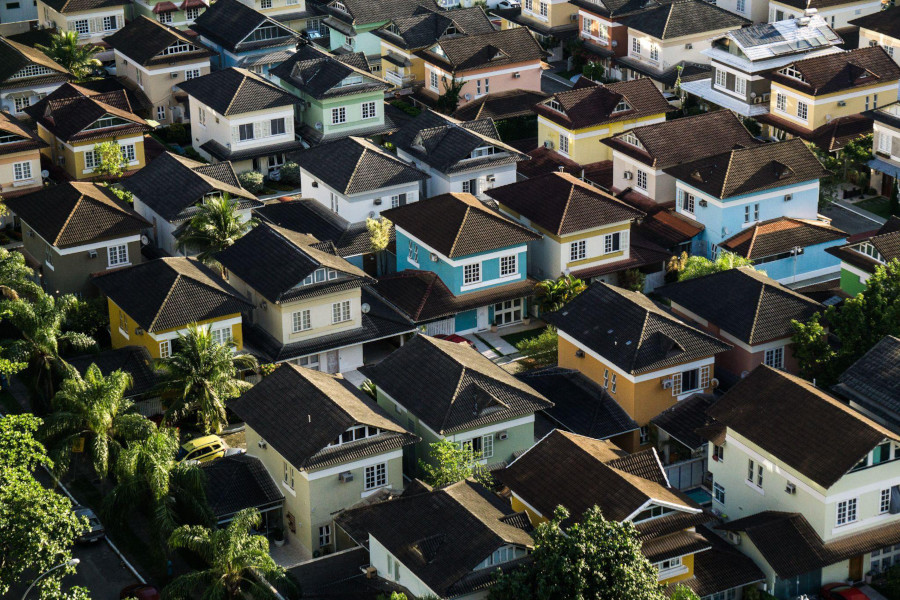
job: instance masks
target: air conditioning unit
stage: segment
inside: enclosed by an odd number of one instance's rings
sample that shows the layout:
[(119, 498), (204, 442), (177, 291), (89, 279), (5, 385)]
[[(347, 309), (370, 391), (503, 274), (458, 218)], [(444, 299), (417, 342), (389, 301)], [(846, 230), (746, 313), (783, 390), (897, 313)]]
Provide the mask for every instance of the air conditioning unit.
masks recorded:
[(313, 181), (311, 184), (311, 187), (316, 188), (320, 187), (319, 186), (319, 184), (317, 181)]
[(633, 173), (630, 171), (625, 171), (623, 174), (624, 179), (627, 180), (631, 180), (633, 177)]
[(258, 447), (261, 449), (265, 449), (267, 448), (267, 444), (265, 440), (261, 439), (258, 442)]
[(669, 389), (673, 388), (674, 382), (672, 378), (666, 378), (661, 380), (661, 384), (663, 389)]
[(692, 43), (686, 43), (685, 45), (685, 49), (687, 50), (691, 50), (693, 47)]
[(764, 102), (768, 102), (770, 99), (770, 93), (766, 92), (768, 93), (764, 93), (762, 96)]
[(575, 356), (579, 358), (584, 358), (585, 354), (584, 350), (578, 349), (575, 352)]
[(174, 72), (170, 74), (170, 77), (173, 79), (177, 79), (178, 77), (178, 73), (176, 72)]
[(707, 207), (708, 205), (708, 201), (704, 199), (700, 199), (698, 203), (700, 207)]
[(340, 473), (339, 477), (339, 481), (342, 483), (347, 483), (353, 481), (353, 473), (348, 471), (346, 472)]
[(375, 199), (374, 200), (374, 205), (380, 205), (382, 204), (382, 200), (381, 198), (377, 198)]
[(33, 230), (28, 230), (27, 235), (29, 236), (27, 237), (34, 238), (35, 236), (35, 234)]
[(756, 104), (760, 104), (764, 102), (764, 97), (762, 96), (758, 96), (754, 98), (753, 99), (753, 103)]
[(135, 335), (140, 336), (141, 336), (144, 334), (144, 330), (142, 328), (138, 327), (136, 327), (134, 331)]
[(741, 541), (741, 537), (740, 533), (731, 531), (726, 531), (726, 538), (731, 544), (736, 545), (740, 545)]
[(545, 140), (543, 143), (544, 148), (549, 149), (553, 149), (553, 142), (550, 140)]
[(98, 255), (96, 250), (90, 250), (88, 253), (88, 257), (91, 259), (97, 258)]
[(498, 433), (498, 439), (501, 440), (507, 440), (508, 438), (508, 432), (506, 431), (502, 431)]
[(437, 254), (435, 253), (430, 253), (430, 260), (433, 262), (439, 262), (439, 258)]
[(486, 178), (486, 182), (489, 183), (493, 183), (497, 180), (496, 179), (494, 175), (487, 175)]
[(796, 494), (796, 486), (794, 483), (788, 482), (785, 488), (785, 492), (789, 494)]
[(785, 194), (784, 197), (784, 201), (787, 202), (792, 200), (792, 194)]
[(578, 13), (575, 13), (570, 15), (570, 20), (573, 21), (578, 21), (579, 17)]
[(845, 107), (846, 105), (846, 101), (838, 101), (837, 104), (838, 107)]
[(521, 77), (521, 73), (519, 72), (514, 72), (512, 76), (512, 77), (517, 79)]

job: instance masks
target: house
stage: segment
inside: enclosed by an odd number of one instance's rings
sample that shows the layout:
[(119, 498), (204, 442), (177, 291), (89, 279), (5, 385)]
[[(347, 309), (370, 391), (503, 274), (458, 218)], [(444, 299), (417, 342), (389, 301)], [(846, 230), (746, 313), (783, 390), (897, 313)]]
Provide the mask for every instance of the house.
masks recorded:
[(719, 383), (715, 376), (715, 356), (730, 349), (730, 345), (686, 323), (658, 306), (644, 295), (602, 283), (595, 283), (559, 311), (545, 316), (545, 320), (558, 329), (558, 366), (577, 370), (604, 388), (640, 427), (639, 431), (616, 439), (616, 444), (628, 451), (634, 451), (650, 443), (649, 419), (696, 392), (709, 392)]
[(900, 11), (893, 7), (853, 19), (848, 23), (859, 28), (859, 48), (880, 45), (896, 62), (900, 62), (900, 52), (895, 57), (895, 51), (900, 45)]
[(166, 258), (157, 259), (124, 269), (118, 269), (94, 278), (94, 282), (107, 298), (113, 349), (136, 344), (145, 347), (153, 358), (167, 358), (173, 354), (173, 341), (186, 331), (188, 325), (195, 323), (209, 328), (212, 338), (219, 343), (233, 342), (238, 350), (242, 349), (243, 341), (241, 313), (253, 308), (215, 272), (193, 258)]
[(271, 70), (271, 75), (282, 87), (302, 100), (305, 108), (299, 113), (298, 120), (302, 135), (311, 145), (351, 135), (373, 136), (397, 129), (388, 117), (383, 94), (391, 85), (370, 73), (365, 56), (360, 53), (351, 53), (332, 55), (309, 43), (298, 46), (297, 52)]
[(847, 240), (846, 244), (828, 248), (827, 252), (840, 260), (840, 286), (843, 291), (853, 296), (865, 291), (869, 279), (878, 267), (883, 267), (892, 260), (900, 258), (900, 217), (893, 216), (877, 230), (851, 236)]
[(900, 102), (890, 102), (863, 114), (873, 120), (873, 158), (867, 163), (872, 170), (870, 185), (887, 197), (890, 197), (900, 175)]
[(660, 270), (670, 254), (663, 248), (655, 247), (645, 240), (635, 240), (632, 236), (632, 224), (645, 213), (568, 173), (555, 172), (492, 189), (488, 193), (498, 204), (500, 212), (541, 234), (541, 238), (529, 243), (529, 266), (531, 274), (538, 279), (555, 279), (566, 273), (587, 281), (601, 279), (614, 284), (625, 270), (643, 268)]
[(485, 330), (492, 324), (499, 327), (521, 322), (528, 317), (528, 303), (536, 281), (528, 277), (527, 243), (541, 238), (539, 234), (490, 209), (470, 194), (452, 192), (384, 211), (382, 215), (394, 224), (396, 231), (396, 274), (381, 278), (377, 286), (379, 293), (410, 316), (418, 324), (425, 324), (426, 332), (445, 334)]
[(262, 207), (262, 203), (242, 187), (230, 163), (204, 164), (166, 151), (144, 169), (122, 182), (122, 187), (133, 194), (134, 209), (153, 225), (151, 237), (155, 246), (169, 255), (176, 256), (192, 252), (178, 244), (176, 237), (198, 211), (198, 207), (207, 199), (227, 195), (236, 203), (236, 211), (240, 220), (245, 222), (250, 219), (252, 209)]
[(145, 165), (144, 134), (151, 128), (146, 120), (136, 114), (126, 91), (121, 87), (107, 91), (96, 91), (85, 85), (66, 83), (25, 111), (36, 122), (38, 135), (49, 146), (41, 151), (54, 165), (58, 165), (74, 180), (95, 178), (94, 169), (100, 165), (100, 157), (94, 148), (100, 143), (115, 142), (120, 146), (124, 161), (123, 170), (127, 173), (140, 169)]
[(323, 19), (323, 13), (318, 2), (302, 0), (254, 0), (249, 3), (257, 11), (267, 16), (297, 32), (301, 32), (326, 35), (328, 30), (320, 23)]
[(36, 3), (5, 3), (0, 9), (0, 23), (9, 25), (13, 23), (12, 31), (20, 30), (24, 24), (27, 27), (26, 23), (37, 21), (38, 17), (38, 13)]
[[(40, 166), (41, 150), (47, 147), (47, 143), (42, 140), (21, 121), (4, 110), (0, 115), (0, 194), (7, 199), (41, 189)], [(10, 220), (5, 214), (0, 220), (0, 224), (4, 224)]]
[(115, 371), (121, 371), (131, 376), (132, 384), (124, 393), (124, 398), (133, 401), (139, 413), (147, 417), (162, 415), (164, 411), (157, 389), (159, 374), (155, 368), (151, 356), (145, 347), (134, 345), (68, 358), (67, 362), (83, 376), (90, 365), (95, 364), (105, 376)]
[(386, 139), (396, 148), (399, 158), (414, 165), (430, 177), (426, 182), (426, 196), (430, 197), (448, 193), (468, 193), (484, 199), (487, 190), (516, 181), (516, 162), (529, 159), (526, 155), (501, 141), (493, 120), (489, 119), (467, 122), (462, 122), (430, 110), (425, 110)]
[(541, 91), (541, 63), (544, 54), (542, 48), (526, 28), (518, 28), (464, 36), (439, 39), (434, 45), (414, 53), (424, 61), (425, 84), (419, 92), (430, 101), (435, 102), (448, 91), (453, 81), (461, 85), (458, 94), (460, 105), (488, 94), (518, 89)]
[(364, 365), (364, 344), (379, 341), (386, 341), (414, 331), (413, 324), (363, 288), (375, 280), (337, 255), (332, 242), (321, 242), (311, 235), (294, 231), (264, 221), (216, 257), (226, 270), (226, 278), (254, 308), (249, 313), (250, 330), (246, 333), (247, 343), (271, 362), (288, 362), (329, 373), (345, 373)]
[(536, 114), (533, 110), (534, 105), (548, 98), (550, 94), (540, 91), (516, 89), (507, 91), (488, 94), (461, 106), (451, 114), (452, 118), (462, 121), (473, 121), (488, 118), (498, 121), (516, 119), (525, 117), (536, 118)]
[[(368, 562), (384, 585), (399, 586), (412, 597), (469, 600), (485, 598), (497, 571), (508, 572), (526, 563), (534, 544), (530, 534), (531, 528), (523, 514), (513, 512), (510, 506), (478, 482), (464, 480), (439, 489), (433, 489), (418, 481), (413, 482), (414, 490), (394, 499), (346, 511), (335, 518), (339, 536), (348, 543), (368, 548)], [(356, 593), (352, 597), (364, 597)]]
[(767, 591), (780, 598), (817, 593), (821, 586), (832, 582), (861, 581), (865, 573), (890, 565), (894, 554), (892, 546), (900, 541), (900, 524), (894, 508), (899, 500), (900, 463), (897, 454), (897, 435), (802, 379), (762, 365), (739, 382), (706, 412), (717, 422), (705, 430), (711, 442), (709, 452), (718, 452), (718, 460), (708, 462), (713, 481), (713, 505), (725, 523), (718, 528), (765, 572)]
[(645, 77), (650, 78), (661, 91), (673, 91), (677, 80), (688, 75), (695, 79), (701, 72), (709, 71), (709, 60), (703, 51), (710, 48), (712, 40), (731, 31), (752, 24), (749, 20), (703, 0), (675, 0), (633, 14), (622, 19), (622, 25), (628, 28), (627, 55), (613, 57), (613, 78), (627, 80)]
[[(294, 110), (300, 100), (274, 84), (245, 69), (231, 67), (186, 81), (177, 87), (188, 95), (194, 146), (203, 157), (212, 162), (230, 161), (238, 174), (252, 170), (272, 177), (286, 162), (285, 153), (303, 148), (295, 132)], [(230, 3), (238, 0), (223, 0)]]
[(810, 11), (814, 11), (827, 22), (832, 29), (843, 29), (852, 26), (851, 20), (864, 16), (880, 12), (884, 6), (877, 0), (811, 0), (807, 2), (803, 0), (769, 0), (769, 22), (778, 21), (793, 18), (801, 18)]
[(104, 40), (114, 50), (116, 75), (121, 80), (127, 81), (132, 88), (139, 88), (146, 96), (153, 108), (151, 114), (154, 120), (164, 125), (186, 120), (190, 115), (182, 98), (176, 98), (174, 87), (183, 81), (210, 74), (210, 58), (214, 53), (196, 41), (171, 26), (167, 26), (145, 16), (140, 16)]
[(887, 335), (840, 375), (838, 382), (832, 389), (836, 394), (849, 401), (850, 406), (895, 432), (900, 428), (900, 389), (897, 384), (900, 379), (900, 341), (896, 336)]
[[(654, 416), (650, 422), (655, 433), (655, 448), (664, 467), (668, 481), (672, 487), (684, 492), (704, 506), (711, 506), (711, 496), (708, 491), (708, 483), (703, 481), (708, 469), (708, 440), (700, 434), (714, 421), (705, 413), (717, 400), (715, 393), (696, 393)], [(720, 369), (717, 374), (722, 375), (724, 371)], [(713, 455), (711, 460), (717, 460), (717, 456)]]
[(170, 27), (185, 30), (192, 27), (196, 19), (210, 6), (202, 0), (184, 0), (180, 2), (175, 2), (168, 0), (133, 0), (133, 17), (135, 21), (141, 17), (145, 17)]
[(611, 73), (614, 58), (628, 55), (628, 28), (622, 23), (625, 18), (639, 12), (657, 7), (660, 3), (628, 0), (570, 0), (570, 3), (578, 9), (578, 38), (582, 42), (588, 61), (602, 66), (605, 74)]
[[(837, 46), (844, 42), (819, 15), (811, 13), (802, 17), (757, 24), (732, 31), (714, 39), (704, 53), (710, 62), (710, 77), (683, 82), (682, 90), (708, 104), (726, 108), (744, 117), (756, 117), (768, 113), (771, 82), (764, 77), (769, 71), (783, 67), (801, 58), (842, 52)], [(748, 0), (735, 0), (742, 3)], [(752, 10), (756, 11), (755, 3)]]
[(612, 153), (602, 140), (632, 128), (664, 122), (667, 113), (674, 110), (650, 80), (638, 80), (604, 85), (578, 84), (578, 88), (555, 93), (546, 100), (535, 105), (534, 110), (538, 115), (538, 142), (545, 147), (580, 164), (593, 163), (612, 159)]
[(5, 66), (0, 75), (0, 103), (2, 103), (2, 110), (18, 117), (27, 117), (24, 109), (35, 103), (48, 94), (56, 90), (59, 86), (73, 78), (69, 71), (38, 50), (6, 38), (0, 37), (0, 62)]
[[(602, 143), (612, 150), (613, 173), (612, 192), (617, 193), (629, 190), (628, 199), (640, 205), (649, 202), (658, 205), (671, 203), (676, 197), (676, 184), (673, 177), (665, 173), (663, 169), (729, 151), (738, 146), (749, 147), (758, 143), (735, 114), (729, 111), (720, 110), (634, 128), (602, 139)], [(715, 131), (717, 135), (707, 135), (711, 131)]]
[[(880, 95), (882, 103), (896, 101), (898, 84), (900, 80), (900, 68), (883, 48), (875, 46), (799, 60), (769, 74), (771, 89), (769, 114), (758, 117), (759, 121), (768, 126), (769, 135), (778, 139), (799, 137), (818, 144), (823, 150), (832, 152), (841, 149), (845, 143), (869, 132), (872, 120), (858, 114), (871, 109), (877, 109)], [(829, 138), (835, 137), (831, 130), (841, 124), (838, 141), (825, 148), (818, 138), (825, 131)]]
[[(822, 305), (778, 283), (761, 272), (749, 267), (741, 267), (675, 283), (659, 288), (655, 291), (672, 302), (672, 311), (681, 318), (695, 322), (703, 329), (732, 345), (732, 349), (718, 355), (716, 359), (717, 371), (721, 380), (729, 373), (733, 381), (762, 364), (797, 375), (799, 368), (794, 352), (792, 321), (806, 322), (814, 314), (824, 309)], [(723, 295), (720, 290), (729, 290)]]
[(493, 7), (491, 14), (500, 18), (500, 30), (511, 30), (519, 28), (528, 30), (547, 52), (549, 61), (558, 61), (563, 59), (564, 44), (577, 37), (578, 23), (578, 10), (576, 6), (564, 0), (524, 0), (519, 6), (506, 8)]
[(293, 53), (300, 38), (299, 34), (285, 25), (237, 0), (222, 0), (205, 10), (196, 19), (191, 29), (200, 35), (200, 42), (212, 49), (218, 56), (213, 59), (213, 67), (217, 69), (236, 67), (249, 70), (261, 76), (267, 76), (271, 67), (285, 60)]
[(351, 136), (314, 147), (298, 153), (294, 157), (301, 170), (301, 186), (305, 197), (314, 199), (351, 222), (363, 222), (368, 218), (378, 217), (382, 209), (402, 206), (417, 201), (422, 193), (427, 175), (389, 152), (363, 138)]
[(432, 462), (430, 445), (446, 439), (478, 453), (489, 471), (504, 465), (534, 444), (535, 412), (553, 406), (543, 396), (468, 345), (438, 339), (418, 334), (379, 363), (364, 367), (359, 371), (375, 384), (378, 404), (397, 419), (407, 423), (407, 428), (422, 439), (418, 444), (405, 449), (404, 472), (412, 478), (419, 469), (419, 461)]
[(23, 252), (41, 277), (41, 285), (46, 291), (57, 295), (71, 293), (92, 295), (91, 275), (141, 262), (140, 239), (142, 231), (149, 223), (106, 188), (95, 183), (79, 182), (65, 182), (22, 196), (6, 199), (7, 206), (21, 221), (24, 247)]
[(397, 88), (409, 90), (412, 86), (425, 83), (425, 71), (424, 60), (416, 53), (430, 47), (444, 39), (493, 32), (494, 28), (486, 14), (480, 7), (459, 8), (452, 11), (431, 11), (409, 16), (395, 18), (372, 33), (380, 39), (382, 68), (381, 74), (384, 79)]
[(260, 458), (247, 454), (234, 454), (210, 461), (202, 462), (198, 466), (205, 476), (204, 481), (206, 499), (211, 515), (219, 527), (226, 527), (240, 510), (253, 509), (260, 513), (261, 522), (260, 532), (268, 532), (276, 528), (281, 528), (283, 507), (285, 494), (278, 486), (274, 477), (268, 473)]
[(104, 48), (103, 38), (122, 28), (125, 24), (125, 6), (131, 4), (125, 0), (36, 0), (39, 24), (46, 29), (54, 29), (60, 32), (75, 31), (78, 35), (79, 45), (91, 43)]
[(284, 494), (283, 523), (287, 540), (300, 544), (308, 552), (333, 550), (335, 546), (334, 514), (375, 495), (403, 488), (402, 453), (404, 447), (416, 442), (417, 438), (405, 430), (351, 384), (341, 377), (287, 364), (280, 366), (237, 399), (229, 402), (229, 406), (246, 424), (247, 454), (259, 459)]

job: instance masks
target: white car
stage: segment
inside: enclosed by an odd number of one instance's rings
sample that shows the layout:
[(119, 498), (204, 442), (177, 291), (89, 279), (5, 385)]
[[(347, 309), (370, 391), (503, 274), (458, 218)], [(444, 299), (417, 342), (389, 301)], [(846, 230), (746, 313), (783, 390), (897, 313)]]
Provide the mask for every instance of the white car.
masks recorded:
[(521, 4), (520, 0), (502, 0), (497, 4), (497, 8), (503, 9), (520, 8)]

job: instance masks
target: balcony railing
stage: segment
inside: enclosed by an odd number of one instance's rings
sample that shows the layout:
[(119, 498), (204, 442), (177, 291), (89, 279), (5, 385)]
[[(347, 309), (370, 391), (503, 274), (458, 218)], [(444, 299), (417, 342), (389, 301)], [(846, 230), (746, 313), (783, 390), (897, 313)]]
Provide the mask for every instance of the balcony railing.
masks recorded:
[(389, 82), (395, 85), (402, 87), (408, 85), (413, 82), (415, 76), (409, 75), (403, 75), (396, 71), (392, 70), (386, 70), (385, 73), (385, 79)]

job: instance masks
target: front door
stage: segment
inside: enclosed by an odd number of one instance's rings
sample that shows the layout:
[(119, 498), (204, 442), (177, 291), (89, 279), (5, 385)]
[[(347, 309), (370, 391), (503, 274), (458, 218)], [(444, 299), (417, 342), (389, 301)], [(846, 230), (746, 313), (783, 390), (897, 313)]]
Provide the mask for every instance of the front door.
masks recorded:
[(477, 328), (480, 332), (489, 328), (488, 315), (488, 307), (484, 306), (477, 309)]
[(863, 580), (863, 555), (859, 555), (851, 558), (849, 562), (849, 579), (855, 582)]
[(338, 373), (340, 368), (339, 363), (339, 350), (334, 350), (326, 353), (326, 372), (331, 374)]

